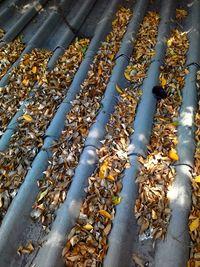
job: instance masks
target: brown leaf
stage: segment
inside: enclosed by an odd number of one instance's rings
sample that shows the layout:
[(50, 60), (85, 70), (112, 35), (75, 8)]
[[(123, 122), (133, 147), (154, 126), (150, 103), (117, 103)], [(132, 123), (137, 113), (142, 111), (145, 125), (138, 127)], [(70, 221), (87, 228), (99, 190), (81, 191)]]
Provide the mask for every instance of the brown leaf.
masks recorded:
[(137, 255), (137, 254), (133, 254), (132, 258), (135, 263), (141, 267), (144, 267), (145, 262), (144, 264), (144, 260), (140, 259), (142, 258)]

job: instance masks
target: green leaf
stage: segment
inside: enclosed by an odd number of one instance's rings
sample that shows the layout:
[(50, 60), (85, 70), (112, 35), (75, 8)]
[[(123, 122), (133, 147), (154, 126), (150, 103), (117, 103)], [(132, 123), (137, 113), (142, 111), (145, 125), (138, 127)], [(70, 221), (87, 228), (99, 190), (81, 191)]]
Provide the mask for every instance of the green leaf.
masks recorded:
[(38, 198), (38, 202), (42, 200), (47, 194), (48, 192), (48, 187), (46, 190), (40, 193)]
[(117, 196), (113, 196), (112, 199), (112, 203), (115, 205), (121, 204), (120, 203), (122, 199), (122, 197)]
[(83, 52), (84, 56), (87, 50), (88, 46), (85, 46), (81, 48), (82, 54)]

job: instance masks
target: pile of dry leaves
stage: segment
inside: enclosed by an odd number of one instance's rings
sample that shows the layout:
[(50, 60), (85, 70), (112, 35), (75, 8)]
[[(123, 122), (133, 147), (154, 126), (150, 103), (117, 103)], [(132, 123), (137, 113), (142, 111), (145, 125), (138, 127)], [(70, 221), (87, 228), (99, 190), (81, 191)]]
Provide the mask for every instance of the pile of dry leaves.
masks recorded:
[(74, 174), (74, 170), (78, 163), (79, 159), (89, 128), (94, 121), (98, 110), (100, 107), (100, 102), (111, 74), (112, 68), (115, 64), (113, 60), (117, 53), (120, 45), (120, 42), (126, 30), (129, 21), (131, 17), (131, 11), (121, 8), (117, 13), (115, 19), (112, 24), (112, 31), (107, 35), (105, 43), (103, 42), (95, 57), (87, 78), (81, 86), (81, 89), (72, 103), (72, 110), (66, 115), (65, 128), (59, 141), (59, 143), (53, 146), (53, 157), (49, 166), (45, 174), (44, 180), (39, 184), (40, 188), (40, 191), (32, 213), (32, 217), (37, 218), (45, 225), (49, 225), (53, 218), (55, 210), (61, 202), (65, 199), (68, 187)]
[(172, 30), (171, 35), (167, 41), (167, 50), (164, 65), (161, 69), (160, 78), (160, 84), (168, 91), (169, 97), (158, 102), (150, 144), (148, 147), (148, 155), (146, 159), (140, 158), (140, 160), (142, 167), (137, 180), (139, 184), (139, 194), (135, 204), (135, 214), (140, 226), (140, 234), (145, 233), (156, 239), (159, 238), (164, 238), (170, 218), (169, 200), (167, 195), (171, 184), (175, 176), (175, 171), (172, 164), (179, 159), (179, 157), (175, 149), (177, 142), (176, 128), (178, 124), (178, 111), (182, 101), (181, 94), (181, 90), (184, 85), (184, 77), (187, 71), (185, 68), (186, 55), (189, 44), (187, 38), (187, 34), (177, 29), (174, 30)]
[(1, 48), (0, 49), (0, 79), (2, 78), (15, 61), (18, 59), (25, 47), (20, 38), (16, 38), (13, 42), (10, 42), (6, 44)]
[[(195, 166), (193, 174), (193, 178), (191, 182), (192, 184), (192, 205), (190, 214), (189, 219), (189, 229), (191, 240), (190, 259), (188, 263), (188, 267), (196, 267), (200, 266), (200, 175), (199, 177), (200, 169), (200, 127), (199, 129), (200, 121), (200, 100), (198, 103), (198, 109), (196, 115), (195, 121), (196, 127), (195, 137), (196, 141), (196, 146), (197, 144), (195, 155)], [(200, 71), (198, 71), (197, 76), (197, 84), (198, 90), (200, 87), (199, 83), (200, 79)]]
[[(70, 232), (66, 245), (63, 251), (63, 257), (65, 258), (66, 266), (100, 266), (108, 249), (108, 235), (111, 229), (115, 211), (115, 206), (119, 204), (122, 200), (119, 196), (122, 187), (121, 176), (123, 170), (129, 166), (127, 151), (129, 143), (129, 137), (133, 132), (132, 124), (134, 119), (137, 103), (141, 95), (139, 88), (145, 76), (145, 72), (143, 75), (133, 78), (137, 83), (137, 90), (131, 86), (123, 91), (116, 85), (116, 89), (120, 94), (119, 101), (111, 117), (109, 122), (106, 126), (107, 133), (102, 147), (98, 150), (99, 162), (96, 170), (89, 179), (89, 185), (87, 189), (87, 195), (82, 205), (79, 217), (76, 225)], [(131, 70), (141, 71), (136, 66), (145, 66), (147, 68), (151, 60), (155, 43), (159, 18), (155, 12), (149, 12), (145, 17), (143, 22), (140, 28), (131, 61), (125, 72), (125, 76), (132, 76)], [(147, 39), (141, 37), (145, 31), (151, 33)], [(144, 52), (148, 49), (152, 52), (141, 56), (141, 52), (144, 48)]]
[(35, 83), (40, 81), (41, 77), (45, 74), (48, 60), (51, 54), (51, 52), (44, 50), (39, 49), (35, 49), (29, 54), (24, 55), (20, 62), (19, 66), (13, 69), (10, 74), (10, 79), (8, 85), (0, 88), (0, 132), (4, 131), (7, 125), (14, 115), (19, 107), (20, 103), (27, 98), (32, 88)]
[[(24, 56), (19, 67), (12, 72), (11, 82), (6, 88), (13, 90), (12, 93), (8, 90), (6, 95), (13, 100), (15, 93), (21, 100), (26, 97), (28, 92), (31, 91), (31, 95), (29, 97), (29, 101), (24, 110), (24, 115), (19, 118), (17, 131), (12, 138), (9, 147), (5, 152), (1, 152), (0, 165), (0, 212), (1, 210), (0, 216), (3, 217), (12, 199), (16, 194), (20, 186), (27, 171), (30, 167), (32, 161), (39, 149), (43, 144), (43, 138), (45, 131), (55, 112), (57, 107), (65, 96), (67, 89), (71, 82), (84, 56), (85, 50), (88, 46), (89, 40), (85, 39), (77, 40), (66, 50), (64, 54), (59, 60), (55, 69), (49, 72), (46, 71), (47, 59), (50, 53), (45, 51), (34, 50), (32, 54)], [(39, 88), (31, 88), (37, 79)], [(23, 80), (18, 83), (18, 79), (23, 79)], [(11, 84), (16, 87), (11, 88)], [(23, 71), (23, 66), (26, 71)]]

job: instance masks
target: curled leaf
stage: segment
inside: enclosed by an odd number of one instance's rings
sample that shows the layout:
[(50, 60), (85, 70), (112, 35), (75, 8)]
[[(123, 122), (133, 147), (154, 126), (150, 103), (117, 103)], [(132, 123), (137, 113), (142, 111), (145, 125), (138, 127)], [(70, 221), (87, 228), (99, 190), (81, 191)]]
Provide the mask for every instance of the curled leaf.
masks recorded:
[(125, 75), (126, 80), (131, 81), (131, 79), (130, 75), (126, 72), (124, 72), (124, 77)]
[(99, 210), (99, 214), (100, 214), (104, 217), (108, 219), (111, 219), (112, 217), (110, 213), (109, 213), (105, 210)]
[(118, 93), (122, 94), (123, 92), (121, 88), (116, 84), (116, 89), (118, 92)]

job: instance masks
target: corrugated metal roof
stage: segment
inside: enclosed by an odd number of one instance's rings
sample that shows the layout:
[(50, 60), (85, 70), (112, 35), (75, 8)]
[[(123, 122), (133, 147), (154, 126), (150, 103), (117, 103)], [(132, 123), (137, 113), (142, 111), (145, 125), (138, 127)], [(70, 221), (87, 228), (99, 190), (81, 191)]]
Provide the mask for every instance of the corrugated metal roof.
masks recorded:
[(174, 267), (198, 264), (199, 258), (199, 187), (198, 150), (194, 142), (199, 140), (199, 131), (195, 127), (199, 119), (198, 111), (199, 49), (199, 17), (200, 1), (160, 1), (80, 0), (75, 2), (70, 0), (54, 1), (43, 0), (37, 1), (0, 1), (0, 26), (1, 30), (0, 57), (0, 134), (0, 267), (17, 266), (57, 267), (62, 266), (166, 266)]

